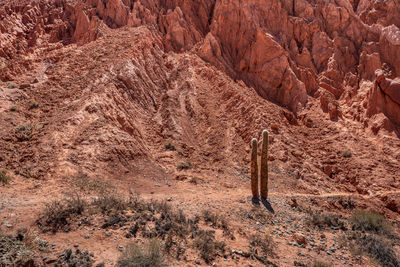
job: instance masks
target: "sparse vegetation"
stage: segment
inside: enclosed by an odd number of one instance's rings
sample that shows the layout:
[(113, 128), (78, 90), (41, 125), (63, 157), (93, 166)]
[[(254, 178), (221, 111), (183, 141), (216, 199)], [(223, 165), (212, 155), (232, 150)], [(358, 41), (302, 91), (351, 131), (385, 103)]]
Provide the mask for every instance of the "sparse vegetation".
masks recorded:
[(400, 260), (393, 249), (393, 245), (391, 244), (382, 237), (374, 235), (368, 235), (362, 234), (356, 238), (356, 242), (360, 248), (363, 252), (367, 253), (377, 260), (382, 266), (387, 267), (400, 267)]
[(219, 242), (215, 240), (214, 231), (209, 231), (199, 230), (199, 232), (197, 232), (196, 237), (194, 241), (194, 247), (198, 249), (200, 252), (201, 256), (205, 261), (206, 263), (210, 263), (215, 259), (218, 254), (219, 256), (219, 252), (224, 253), (225, 251), (226, 244), (223, 242)]
[(195, 185), (199, 184), (201, 181), (202, 180), (196, 177), (192, 177), (189, 181), (191, 183)]
[(353, 213), (352, 219), (351, 217), (352, 229), (354, 230), (358, 230), (365, 231), (378, 234), (389, 234), (392, 232), (392, 228), (389, 222), (381, 215), (371, 211), (365, 210), (358, 210)]
[(31, 100), (29, 103), (29, 109), (34, 109), (39, 107), (39, 105), (35, 100)]
[(16, 88), (17, 87), (15, 83), (11, 82), (7, 82), (7, 88), (12, 89)]
[(6, 235), (0, 232), (0, 266), (32, 266), (33, 260), (35, 254), (32, 248), (29, 243), (27, 244), (24, 239), (24, 235), (20, 235), (16, 236)]
[(19, 124), (15, 132), (15, 135), (19, 142), (20, 141), (28, 141), (32, 138), (33, 134), (34, 126), (32, 123)]
[(50, 230), (54, 232), (65, 226), (69, 224), (71, 219), (76, 215), (81, 215), (88, 205), (86, 201), (81, 198), (77, 195), (68, 198), (61, 201), (54, 201), (47, 205), (44, 212), (38, 222), (39, 227), (46, 231)]
[(162, 247), (158, 240), (152, 238), (144, 247), (140, 247), (135, 244), (128, 246), (119, 259), (117, 266), (120, 267), (155, 267), (168, 266), (165, 262), (164, 257), (162, 253)]
[(14, 105), (10, 107), (9, 110), (11, 112), (15, 112), (19, 109), (16, 108), (18, 107)]
[(341, 242), (347, 246), (352, 248), (351, 250), (353, 254), (358, 255), (365, 253), (374, 258), (381, 266), (390, 267), (400, 267), (400, 260), (393, 248), (392, 242), (398, 240), (398, 237), (393, 233), (393, 229), (391, 225), (383, 216), (372, 211), (364, 210), (356, 210), (350, 219), (351, 226), (353, 231), (348, 232)]
[(273, 247), (274, 249), (274, 243), (272, 237), (268, 234), (263, 235), (265, 236), (257, 235), (252, 235), (250, 238), (250, 243), (251, 247), (256, 247), (260, 248), (261, 252), (262, 252), (263, 256), (272, 256), (276, 255), (274, 253)]
[(244, 216), (248, 218), (256, 221), (262, 224), (267, 224), (271, 222), (272, 214), (265, 209), (261, 208), (258, 206), (253, 206), (250, 212), (245, 212)]
[(356, 203), (349, 197), (345, 198), (341, 197), (338, 201), (338, 202), (343, 208), (348, 209), (354, 209), (356, 207)]
[(202, 215), (203, 218), (206, 223), (210, 223), (212, 227), (222, 229), (224, 233), (225, 236), (230, 236), (232, 239), (233, 235), (229, 226), (229, 225), (224, 217), (221, 216), (216, 213), (212, 212), (208, 210), (203, 210)]
[(345, 158), (351, 158), (352, 156), (352, 152), (350, 150), (346, 150), (342, 152), (342, 156)]
[(311, 267), (331, 267), (332, 265), (328, 263), (320, 261), (316, 261), (312, 263)]
[(175, 145), (170, 142), (166, 142), (164, 145), (164, 147), (166, 150), (175, 151), (176, 151), (176, 149)]
[(0, 183), (4, 184), (8, 184), (11, 180), (11, 178), (7, 175), (7, 171), (5, 170), (0, 169)]
[(313, 212), (311, 210), (308, 218), (306, 218), (306, 223), (310, 226), (318, 227), (318, 228), (322, 229), (328, 227), (332, 228), (333, 229), (340, 229), (345, 230), (346, 228), (345, 222), (340, 218), (342, 217), (334, 214), (330, 214), (318, 212)]
[(104, 193), (92, 201), (94, 202), (91, 203), (93, 207), (96, 207), (100, 209), (101, 213), (105, 214), (109, 214), (113, 212), (119, 212), (123, 211), (127, 208), (128, 204), (127, 201), (113, 194), (108, 193)]
[(191, 162), (189, 161), (191, 160), (187, 160), (184, 162), (182, 162), (178, 164), (177, 168), (179, 171), (184, 170), (190, 169), (194, 167), (193, 166)]
[(294, 266), (299, 267), (308, 267), (310, 266), (306, 264), (301, 262), (295, 261), (294, 262)]
[[(215, 236), (215, 231), (206, 231), (200, 228), (200, 217), (187, 218), (182, 210), (175, 210), (165, 201), (145, 201), (138, 197), (132, 195), (128, 200), (111, 194), (104, 194), (95, 198), (91, 201), (86, 201), (76, 196), (72, 198), (66, 198), (60, 201), (55, 201), (49, 204), (37, 222), (40, 228), (44, 231), (70, 230), (74, 225), (89, 224), (93, 225), (93, 222), (99, 222), (98, 216), (102, 216), (103, 220), (98, 226), (106, 229), (110, 227), (114, 228), (119, 228), (124, 227), (127, 231), (124, 237), (128, 238), (140, 236), (144, 238), (154, 239), (155, 238), (161, 239), (165, 241), (163, 248), (167, 254), (178, 259), (185, 253), (187, 247), (191, 246), (199, 251), (200, 255), (205, 261), (210, 262), (225, 251), (225, 241), (217, 240)], [(213, 227), (223, 230), (224, 236), (228, 236), (234, 239), (227, 222), (223, 217), (212, 214), (208, 214), (204, 219), (205, 222), (214, 222)], [(132, 266), (120, 264), (127, 264), (132, 261), (128, 259), (128, 254), (132, 255), (132, 249), (130, 252), (121, 258), (119, 266)], [(149, 266), (147, 265), (137, 265), (140, 266)]]
[(203, 218), (205, 221), (206, 222), (212, 223), (210, 224), (213, 226), (217, 226), (217, 225), (219, 218), (217, 214), (212, 212), (208, 210), (203, 210), (202, 214)]
[[(57, 264), (56, 262), (55, 266), (76, 266), (89, 267), (93, 266), (94, 261), (93, 257), (94, 257), (93, 253), (89, 253), (87, 250), (81, 251), (80, 249), (76, 249), (74, 253), (71, 249), (65, 249), (58, 257)], [(105, 266), (99, 264), (95, 266)]]
[(294, 266), (299, 267), (332, 267), (332, 264), (331, 264), (317, 260), (318, 261), (315, 261), (309, 264), (307, 264), (300, 262), (294, 261)]
[(115, 189), (113, 185), (109, 182), (103, 179), (97, 178), (92, 178), (87, 175), (88, 174), (82, 173), (78, 173), (72, 180), (72, 185), (76, 187), (81, 191), (86, 193), (90, 193), (93, 192), (101, 194), (110, 193)]

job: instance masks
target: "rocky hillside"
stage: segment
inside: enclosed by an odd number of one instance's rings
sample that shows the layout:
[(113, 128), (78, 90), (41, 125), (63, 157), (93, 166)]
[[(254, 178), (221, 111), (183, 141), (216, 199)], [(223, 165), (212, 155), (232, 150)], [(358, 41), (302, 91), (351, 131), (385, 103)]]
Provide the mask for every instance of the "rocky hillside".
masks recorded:
[[(277, 266), (293, 266), (294, 262), (308, 264), (320, 258), (339, 266), (375, 266), (376, 262), (388, 267), (370, 251), (356, 256), (339, 244), (339, 236), (358, 229), (350, 217), (358, 209), (374, 210), (387, 218), (393, 225), (392, 239), (388, 238), (395, 254), (399, 252), (398, 225), (400, 205), (400, 3), (396, 0), (379, 1), (355, 0), (246, 0), (187, 1), (173, 0), (86, 0), (1, 1), (0, 10), (0, 168), (5, 185), (0, 187), (0, 216), (5, 223), (0, 229), (31, 228), (40, 232), (39, 236), (57, 244), (57, 248), (49, 252), (50, 258), (75, 244), (86, 246), (95, 253), (96, 261), (113, 266), (128, 242), (123, 228), (132, 226), (129, 217), (120, 218), (126, 224), (115, 228), (115, 244), (107, 244), (109, 225), (97, 234), (91, 232), (103, 218), (95, 217), (91, 227), (80, 224), (69, 217), (56, 235), (48, 235), (42, 226), (47, 224), (38, 218), (48, 202), (76, 193), (88, 201), (97, 195), (98, 184), (115, 189), (117, 195), (126, 196), (131, 192), (142, 193), (145, 199), (169, 200), (191, 216), (207, 209), (223, 215), (232, 223), (233, 238), (216, 222), (211, 224), (230, 249), (229, 260), (221, 252), (210, 260), (189, 249), (177, 265), (210, 264), (226, 265), (265, 264), (266, 260), (247, 246), (260, 249), (261, 243), (250, 238), (252, 232), (271, 235), (276, 242), (277, 252), (264, 254)], [(250, 139), (259, 138), (263, 129), (270, 130), (270, 198), (267, 206), (255, 212), (250, 200), (249, 169)], [(318, 226), (319, 212), (330, 212), (334, 219), (327, 223), (331, 230), (310, 230), (310, 220)], [(149, 204), (152, 223), (165, 211)], [(367, 244), (375, 234), (353, 242)], [(205, 226), (194, 223), (190, 231)], [(140, 238), (148, 238), (145, 231)]]

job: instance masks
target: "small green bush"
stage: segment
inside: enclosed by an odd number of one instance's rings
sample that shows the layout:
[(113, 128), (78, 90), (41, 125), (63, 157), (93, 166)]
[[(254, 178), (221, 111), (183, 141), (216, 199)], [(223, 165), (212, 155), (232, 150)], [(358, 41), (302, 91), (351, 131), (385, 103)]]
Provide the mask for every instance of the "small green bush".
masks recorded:
[(36, 101), (32, 100), (29, 102), (29, 109), (34, 109), (39, 107), (39, 105)]
[(176, 151), (176, 147), (170, 142), (166, 142), (164, 145), (164, 147), (166, 150), (175, 151)]
[(182, 162), (178, 164), (177, 168), (180, 172), (180, 170), (185, 170), (193, 168), (193, 167), (192, 163), (188, 160), (184, 161), (186, 162)]
[(7, 175), (7, 171), (5, 170), (0, 170), (0, 182), (3, 184), (8, 184), (10, 182), (11, 178)]
[(14, 105), (13, 107), (12, 105), (9, 109), (10, 112), (16, 112), (18, 110), (16, 106)]
[(389, 222), (381, 215), (371, 211), (365, 210), (358, 210), (353, 213), (351, 220), (353, 230), (358, 230), (365, 231), (378, 234), (389, 234), (392, 232), (392, 228)]
[(346, 150), (342, 152), (342, 156), (345, 158), (351, 158), (352, 156), (352, 152), (350, 150)]
[(142, 248), (135, 244), (128, 246), (119, 259), (117, 265), (119, 267), (157, 267), (168, 266), (165, 262), (164, 257), (162, 253), (161, 245), (158, 240), (152, 239), (154, 240), (149, 241), (144, 248)]
[(15, 83), (11, 82), (8, 82), (7, 84), (7, 88), (12, 89), (16, 88), (17, 87)]

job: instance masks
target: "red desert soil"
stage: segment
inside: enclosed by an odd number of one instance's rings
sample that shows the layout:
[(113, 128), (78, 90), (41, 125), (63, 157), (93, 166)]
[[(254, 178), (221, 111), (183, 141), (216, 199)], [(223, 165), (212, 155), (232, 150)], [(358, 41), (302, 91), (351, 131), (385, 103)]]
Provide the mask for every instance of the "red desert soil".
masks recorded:
[[(231, 233), (207, 221), (200, 221), (200, 229), (215, 230), (215, 239), (226, 243), (225, 252), (219, 252), (208, 262), (195, 247), (191, 239), (185, 243), (181, 259), (165, 253), (166, 261), (173, 266), (215, 265), (220, 266), (265, 266), (266, 260), (273, 266), (310, 266), (317, 261), (329, 263), (333, 266), (385, 266), (375, 254), (351, 246), (359, 243), (350, 237), (359, 234), (385, 239), (397, 259), (386, 266), (399, 266), (400, 236), (400, 3), (396, 1), (336, 0), (279, 0), (147, 1), (117, 0), (87, 1), (69, 0), (11, 1), (0, 0), (0, 167), (11, 180), (7, 183), (0, 182), (0, 238), (27, 230), (29, 234), (48, 243), (45, 248), (34, 246), (34, 262), (18, 262), (14, 265), (38, 266), (53, 265), (66, 249), (89, 250), (96, 265), (115, 266), (121, 254), (129, 244), (143, 244), (149, 238), (142, 234), (136, 237), (126, 236), (136, 210), (122, 210), (123, 223), (103, 227), (107, 215), (86, 213), (72, 217), (55, 233), (43, 229), (39, 222), (47, 204), (77, 195), (88, 201), (105, 192), (127, 199), (130, 194), (139, 194), (142, 201), (165, 200), (175, 211), (181, 209), (189, 219), (209, 211), (226, 220)], [(269, 130), (269, 203), (252, 203), (250, 187), (250, 140), (256, 137), (260, 143), (263, 129)], [(369, 210), (382, 214), (393, 227), (389, 236), (355, 229), (350, 218), (358, 210)], [(270, 253), (265, 253), (252, 242), (254, 234), (273, 243)], [(339, 224), (317, 226), (309, 221), (320, 212)], [(153, 227), (163, 212), (157, 211), (147, 227)], [(11, 264), (0, 257), (0, 266)], [(0, 252), (6, 250), (0, 241)]]

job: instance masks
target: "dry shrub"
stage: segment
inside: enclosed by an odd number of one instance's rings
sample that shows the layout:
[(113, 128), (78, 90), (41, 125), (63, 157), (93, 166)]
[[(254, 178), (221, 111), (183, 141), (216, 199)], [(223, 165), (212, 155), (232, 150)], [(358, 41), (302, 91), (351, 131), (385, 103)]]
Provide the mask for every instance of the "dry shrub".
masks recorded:
[(318, 212), (312, 212), (312, 210), (307, 219), (306, 217), (306, 223), (307, 225), (317, 227), (321, 229), (328, 227), (335, 229), (338, 229), (345, 230), (346, 228), (345, 222), (343, 220), (342, 221), (340, 216), (333, 214), (324, 213)]
[(77, 195), (72, 196), (72, 197), (64, 199), (60, 201), (54, 201), (46, 205), (45, 211), (41, 216), (37, 222), (39, 226), (45, 231), (50, 230), (54, 232), (67, 225), (71, 222), (70, 221), (74, 216), (81, 215), (87, 207), (88, 203)]
[(358, 230), (365, 231), (378, 234), (389, 234), (392, 232), (392, 228), (389, 222), (381, 215), (371, 211), (363, 210), (358, 210), (353, 213), (352, 219), (351, 217), (352, 229), (354, 230)]
[(35, 127), (32, 123), (19, 124), (15, 132), (15, 135), (18, 141), (28, 141), (32, 138)]
[(183, 170), (187, 170), (193, 168), (193, 165), (190, 160), (186, 160), (185, 162), (182, 162), (178, 164), (177, 168), (179, 171)]
[(121, 212), (127, 209), (129, 204), (126, 200), (115, 195), (110, 193), (104, 193), (102, 194), (92, 201), (91, 205), (98, 208), (104, 214), (109, 214), (113, 212)]
[(214, 231), (208, 231), (200, 230), (195, 234), (194, 247), (197, 248), (200, 252), (201, 256), (205, 261), (206, 263), (210, 263), (218, 256), (220, 252), (224, 254), (226, 245), (224, 242), (219, 242), (215, 240)]
[(140, 247), (135, 244), (128, 246), (119, 259), (117, 265), (119, 267), (157, 267), (168, 266), (165, 262), (164, 257), (162, 253), (162, 247), (158, 240), (153, 239), (148, 242), (144, 247)]
[(312, 263), (311, 267), (330, 267), (333, 265), (325, 262), (320, 261), (316, 261)]
[(359, 246), (361, 250), (367, 253), (376, 259), (382, 266), (387, 267), (400, 267), (400, 260), (393, 249), (393, 245), (386, 241), (383, 237), (374, 235), (364, 235), (359, 236), (356, 240), (356, 242)]
[(260, 248), (263, 255), (264, 256), (274, 256), (274, 243), (272, 238), (269, 234), (265, 234), (264, 237), (258, 234), (256, 235), (251, 235), (250, 240), (250, 244), (252, 247), (256, 247)]
[(11, 178), (7, 175), (7, 171), (5, 170), (0, 170), (0, 183), (4, 184), (8, 184), (11, 180)]

